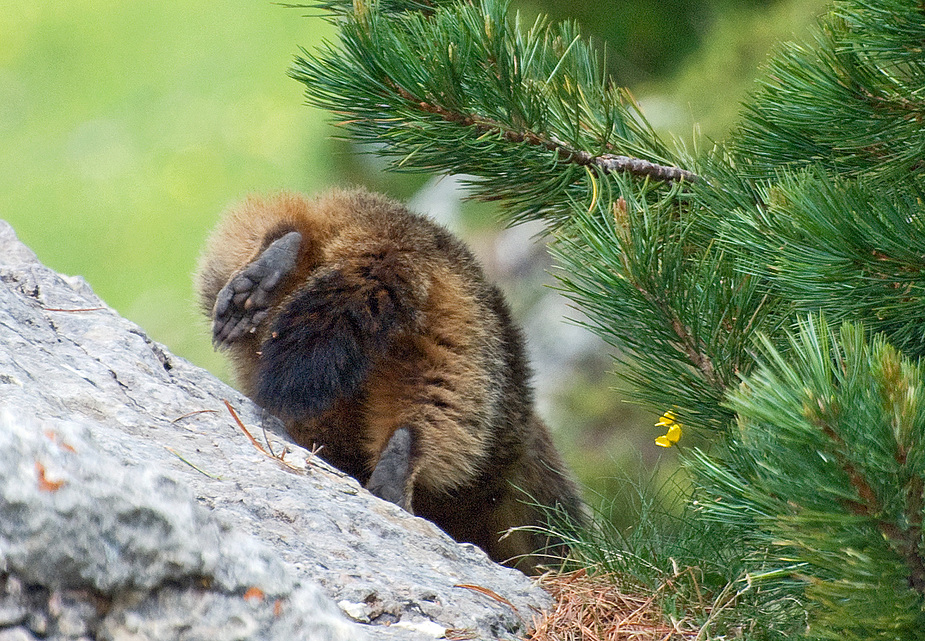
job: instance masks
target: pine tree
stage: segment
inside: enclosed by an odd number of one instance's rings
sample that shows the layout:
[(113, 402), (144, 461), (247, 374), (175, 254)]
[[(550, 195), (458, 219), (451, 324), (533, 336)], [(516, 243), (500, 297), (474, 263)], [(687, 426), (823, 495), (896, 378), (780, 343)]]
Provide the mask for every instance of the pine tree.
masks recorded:
[[(713, 568), (727, 584), (723, 628), (714, 616), (703, 634), (768, 638), (925, 639), (925, 393), (921, 357), (925, 355), (925, 9), (919, 0), (849, 0), (835, 4), (808, 45), (787, 45), (772, 59), (730, 139), (704, 152), (690, 152), (660, 141), (631, 95), (605, 77), (595, 51), (570, 23), (523, 25), (504, 0), (333, 0), (317, 3), (339, 27), (339, 41), (299, 57), (291, 74), (305, 85), (309, 102), (332, 111), (345, 131), (389, 159), (393, 170), (467, 174), (473, 196), (500, 202), (510, 222), (541, 218), (553, 234), (561, 287), (590, 318), (590, 326), (615, 347), (636, 399), (663, 414), (663, 445), (677, 444), (694, 484), (686, 499), (687, 534), (666, 536), (663, 548), (638, 541), (608, 558), (642, 558), (650, 566), (681, 560), (692, 568)], [(712, 552), (691, 542), (709, 536)], [(659, 539), (653, 525), (639, 530)]]

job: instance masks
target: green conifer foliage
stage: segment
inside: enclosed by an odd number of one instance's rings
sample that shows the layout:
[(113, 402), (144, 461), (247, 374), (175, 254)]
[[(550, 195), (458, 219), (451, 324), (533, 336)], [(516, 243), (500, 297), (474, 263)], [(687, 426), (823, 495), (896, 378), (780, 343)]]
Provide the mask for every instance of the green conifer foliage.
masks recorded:
[(305, 85), (309, 102), (330, 110), (347, 134), (389, 159), (394, 170), (468, 174), (474, 197), (502, 201), (511, 222), (540, 217), (554, 233), (562, 289), (587, 313), (591, 327), (615, 347), (638, 399), (662, 414), (696, 484), (688, 499), (692, 516), (712, 525), (688, 530), (729, 532), (728, 550), (745, 550), (733, 564), (746, 572), (711, 588), (724, 595), (725, 628), (712, 613), (704, 636), (748, 629), (758, 638), (925, 639), (925, 541), (922, 530), (925, 477), (925, 420), (919, 358), (925, 355), (925, 6), (918, 0), (837, 1), (810, 44), (785, 46), (770, 63), (731, 140), (702, 153), (690, 153), (659, 140), (630, 94), (607, 80), (594, 51), (571, 24), (521, 24), (504, 0), (333, 0), (318, 3), (340, 27), (340, 41), (298, 57), (291, 74)]
[(549, 25), (541, 19), (527, 29), (508, 17), (507, 2), (494, 0), (478, 3), (448, 3), (433, 12), (380, 12), (376, 3), (356, 2), (357, 10), (341, 20), (341, 43), (299, 58), (291, 74), (306, 85), (308, 100), (339, 115), (346, 130), (357, 140), (378, 145), (378, 153), (390, 158), (395, 170), (465, 173), (481, 178), (472, 188), (481, 197), (502, 200), (517, 221), (542, 214), (552, 220), (568, 218), (571, 199), (588, 200), (595, 172), (635, 161), (641, 172), (682, 171), (662, 166), (673, 162), (672, 154), (651, 130), (632, 99), (621, 89), (609, 85), (593, 50), (580, 37), (573, 23)]
[(747, 462), (734, 471), (698, 455), (700, 476), (711, 498), (702, 507), (707, 518), (750, 525), (754, 547), (768, 548), (775, 563), (763, 570), (766, 581), (805, 576), (815, 630), (820, 637), (847, 639), (913, 639), (925, 635), (925, 558), (922, 547), (923, 490), (925, 486), (925, 395), (921, 366), (906, 359), (879, 335), (869, 343), (861, 326), (846, 322), (836, 336), (826, 322), (809, 318), (789, 340), (786, 356), (765, 341), (761, 366), (729, 400), (739, 420), (730, 438)]

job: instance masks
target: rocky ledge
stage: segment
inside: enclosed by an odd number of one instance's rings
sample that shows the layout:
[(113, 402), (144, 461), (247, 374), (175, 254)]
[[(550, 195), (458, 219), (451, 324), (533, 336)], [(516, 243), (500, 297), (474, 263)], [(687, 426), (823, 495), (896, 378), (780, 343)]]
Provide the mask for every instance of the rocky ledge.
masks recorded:
[(365, 639), (517, 639), (550, 598), (520, 572), (497, 565), (472, 545), (458, 545), (432, 525), (372, 496), (355, 482), (289, 441), (282, 427), (235, 390), (160, 346), (98, 299), (82, 278), (63, 276), (43, 266), (7, 224), (0, 220), (0, 641), (104, 639), (117, 641), (295, 639), (354, 641)]

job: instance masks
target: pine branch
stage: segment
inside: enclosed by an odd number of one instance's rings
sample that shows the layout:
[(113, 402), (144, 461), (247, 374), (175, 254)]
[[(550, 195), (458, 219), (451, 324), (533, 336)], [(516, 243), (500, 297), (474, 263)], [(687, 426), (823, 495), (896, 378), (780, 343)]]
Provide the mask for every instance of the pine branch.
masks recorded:
[(747, 164), (752, 177), (771, 179), (783, 166), (804, 167), (817, 163), (833, 173), (876, 181), (881, 188), (889, 190), (892, 182), (912, 180), (925, 186), (923, 151), (925, 147), (925, 102), (922, 89), (925, 85), (925, 56), (921, 53), (925, 36), (925, 6), (908, 0), (838, 2), (811, 47), (788, 45), (770, 64), (765, 82), (747, 109), (744, 120), (732, 144), (744, 168)]
[(507, 1), (487, 0), (479, 3), (439, 6), (429, 15), (412, 12), (382, 16), (373, 5), (359, 4), (359, 9), (342, 18), (340, 46), (299, 57), (291, 74), (306, 85), (308, 101), (341, 115), (341, 124), (358, 140), (375, 143), (375, 153), (394, 158), (393, 168), (404, 171), (438, 171), (479, 176), (472, 188), (478, 197), (503, 201), (515, 220), (541, 216), (556, 225), (568, 218), (570, 200), (591, 200), (597, 176), (620, 172), (663, 183), (694, 182), (700, 177), (683, 167), (649, 127), (633, 99), (625, 91), (611, 87), (595, 54), (570, 23), (552, 26), (540, 19), (526, 31), (506, 17)]
[(774, 304), (778, 301), (764, 289), (762, 279), (741, 273), (713, 244), (700, 245), (699, 210), (678, 209), (674, 194), (665, 194), (663, 200), (651, 201), (649, 193), (631, 194), (627, 185), (616, 189), (628, 195), (614, 200), (605, 191), (592, 211), (574, 208), (569, 225), (558, 231), (551, 249), (563, 269), (558, 276), (564, 292), (591, 318), (590, 327), (617, 348), (627, 366), (626, 379), (633, 384), (632, 397), (660, 412), (670, 410), (688, 427), (725, 432), (733, 416), (721, 403), (728, 390), (738, 384), (739, 376), (751, 369), (753, 358), (749, 348), (758, 329), (775, 331), (789, 306)]
[[(857, 495), (858, 499), (844, 499), (844, 506), (853, 514), (864, 517), (874, 524), (893, 550), (897, 552), (909, 568), (908, 582), (910, 587), (925, 595), (925, 559), (919, 555), (919, 547), (922, 542), (922, 527), (914, 524), (902, 529), (895, 523), (881, 517), (885, 510), (876, 493), (863, 473), (844, 453), (849, 446), (830, 423), (822, 415), (816, 415), (811, 418), (811, 424), (832, 441), (831, 450), (841, 470), (848, 479), (851, 487)], [(924, 484), (921, 477), (911, 479), (910, 483), (919, 493), (906, 494), (907, 506), (903, 513), (911, 524), (917, 523), (921, 518), (921, 490)], [(897, 458), (902, 465), (904, 461), (901, 452), (897, 452)]]
[[(660, 181), (675, 182), (685, 181), (694, 183), (702, 179), (694, 173), (677, 167), (661, 165), (637, 158), (611, 154), (594, 155), (582, 150), (575, 149), (551, 135), (547, 137), (530, 131), (516, 131), (508, 129), (500, 122), (470, 113), (453, 112), (426, 100), (418, 100), (417, 105), (424, 112), (438, 115), (446, 121), (475, 129), (478, 135), (493, 134), (513, 143), (527, 143), (555, 152), (562, 161), (582, 166), (591, 166), (601, 169), (604, 174), (619, 172)], [(394, 85), (393, 90), (408, 102), (416, 102), (416, 98), (400, 87)]]
[(721, 237), (724, 246), (734, 253), (748, 272), (768, 278), (781, 297), (793, 301), (802, 312), (824, 311), (831, 319), (862, 321), (870, 330), (885, 332), (893, 343), (911, 356), (925, 357), (925, 221), (921, 216), (921, 191), (895, 183), (889, 191), (856, 181), (830, 178), (818, 170), (782, 177), (774, 186), (762, 189), (765, 206), (731, 216)]
[(733, 451), (739, 452), (723, 465), (698, 465), (705, 494), (700, 503), (706, 515), (728, 524), (732, 513), (755, 541), (769, 546), (779, 570), (762, 569), (765, 583), (785, 578), (802, 577), (809, 597), (816, 601), (811, 626), (818, 635), (851, 639), (896, 638), (920, 632), (925, 621), (925, 546), (921, 492), (925, 478), (925, 391), (922, 367), (903, 360), (897, 351), (879, 338), (868, 344), (862, 327), (846, 324), (837, 338), (823, 321), (808, 320), (790, 340), (787, 357), (766, 343), (761, 366), (731, 398), (731, 407), (740, 418)]
[(678, 182), (682, 181), (695, 182), (703, 179), (693, 172), (677, 167), (660, 165), (637, 158), (633, 158), (626, 156), (607, 154), (596, 157), (592, 156), (586, 152), (572, 151), (578, 164), (593, 165), (599, 167), (607, 173), (618, 172), (624, 172), (637, 176), (672, 182)]

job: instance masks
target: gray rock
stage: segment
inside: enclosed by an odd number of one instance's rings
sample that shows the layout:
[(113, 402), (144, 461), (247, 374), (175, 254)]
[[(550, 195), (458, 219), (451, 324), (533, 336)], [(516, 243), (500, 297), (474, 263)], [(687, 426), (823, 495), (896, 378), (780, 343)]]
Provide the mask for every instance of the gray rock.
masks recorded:
[[(0, 220), (0, 639), (321, 639), (434, 639), (452, 630), (479, 638), (517, 638), (524, 634), (536, 611), (548, 606), (550, 598), (521, 573), (494, 564), (476, 547), (455, 543), (432, 525), (368, 494), (357, 483), (289, 441), (282, 427), (234, 390), (160, 346), (100, 301), (82, 279), (61, 276), (42, 265)], [(262, 449), (253, 444), (225, 405), (226, 400)], [(463, 585), (475, 585), (497, 594), (497, 599)]]
[(16, 627), (12, 628), (4, 628), (0, 629), (0, 641), (37, 641), (37, 639), (28, 629), (21, 627)]

